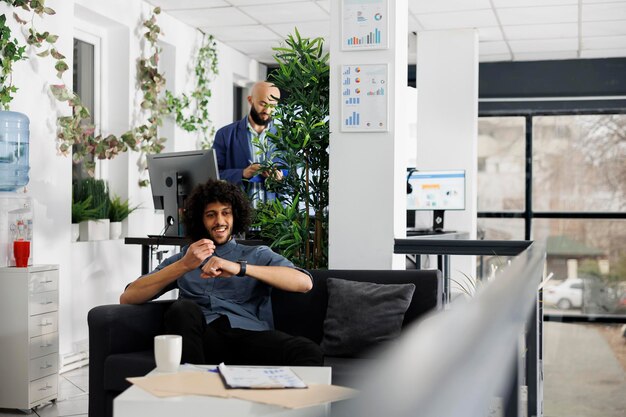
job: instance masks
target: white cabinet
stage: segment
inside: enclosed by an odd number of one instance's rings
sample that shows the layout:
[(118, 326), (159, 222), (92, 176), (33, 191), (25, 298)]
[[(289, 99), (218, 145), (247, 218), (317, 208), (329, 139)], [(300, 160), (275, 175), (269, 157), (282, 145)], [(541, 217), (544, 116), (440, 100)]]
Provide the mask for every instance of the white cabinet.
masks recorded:
[(58, 290), (59, 282), (58, 265), (39, 265), (26, 268), (4, 267), (0, 269), (0, 408), (29, 409), (57, 398), (59, 359), (58, 328)]

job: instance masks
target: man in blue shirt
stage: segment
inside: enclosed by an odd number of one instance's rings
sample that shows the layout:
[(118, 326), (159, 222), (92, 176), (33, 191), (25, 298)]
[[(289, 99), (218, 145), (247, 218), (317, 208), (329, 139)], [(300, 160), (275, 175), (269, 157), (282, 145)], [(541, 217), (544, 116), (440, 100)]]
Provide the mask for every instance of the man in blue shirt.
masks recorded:
[(308, 292), (312, 287), (312, 279), (309, 273), (299, 268), (266, 246), (249, 246), (238, 244), (232, 235), (245, 231), (250, 223), (252, 210), (247, 198), (238, 186), (222, 181), (209, 180), (206, 184), (196, 187), (185, 203), (185, 227), (187, 235), (193, 243), (183, 248), (180, 253), (168, 258), (151, 273), (141, 277), (129, 285), (119, 299), (121, 304), (139, 304), (150, 300), (170, 289), (179, 287), (179, 299), (167, 310), (164, 321), (166, 332), (183, 336), (183, 362), (202, 364), (215, 363), (270, 365), (323, 365), (323, 357), (320, 347), (309, 339), (292, 336), (274, 329), (270, 297), (272, 288), (296, 292)]
[(217, 131), (213, 145), (218, 163), (220, 178), (245, 188), (248, 194), (255, 201), (264, 201), (272, 196), (266, 196), (264, 182), (269, 175), (275, 175), (276, 179), (282, 179), (283, 174), (279, 169), (272, 172), (259, 172), (261, 162), (266, 160), (271, 156), (261, 152), (252, 142), (267, 143), (266, 133), (276, 133), (272, 120), (272, 113), (280, 96), (279, 88), (268, 82), (257, 82), (252, 88), (247, 99), (250, 106), (250, 113), (242, 119), (221, 128)]

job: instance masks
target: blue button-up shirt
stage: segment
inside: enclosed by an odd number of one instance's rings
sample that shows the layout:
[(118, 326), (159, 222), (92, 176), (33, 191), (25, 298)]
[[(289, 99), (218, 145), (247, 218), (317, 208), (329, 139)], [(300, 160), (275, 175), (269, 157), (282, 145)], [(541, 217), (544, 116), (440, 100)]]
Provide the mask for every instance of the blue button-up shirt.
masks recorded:
[[(270, 294), (272, 286), (248, 276), (239, 277), (235, 276), (228, 278), (200, 278), (201, 268), (199, 267), (185, 274), (176, 281), (179, 289), (179, 299), (188, 299), (196, 302), (201, 308), (208, 323), (223, 315), (228, 317), (231, 327), (252, 330), (269, 330), (274, 328)], [(214, 255), (224, 259), (232, 261), (245, 260), (248, 264), (266, 266), (280, 266), (295, 267), (290, 261), (274, 252), (268, 246), (250, 246), (239, 244), (232, 238), (229, 242), (216, 247)], [(181, 259), (189, 248), (185, 245), (179, 253), (163, 261), (155, 270), (155, 272)], [(307, 271), (295, 268), (309, 275)]]

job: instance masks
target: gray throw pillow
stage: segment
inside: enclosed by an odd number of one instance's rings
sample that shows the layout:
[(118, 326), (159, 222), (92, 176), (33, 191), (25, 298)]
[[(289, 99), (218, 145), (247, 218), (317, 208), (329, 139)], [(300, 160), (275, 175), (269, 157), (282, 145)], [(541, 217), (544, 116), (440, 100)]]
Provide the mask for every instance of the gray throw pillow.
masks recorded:
[(327, 278), (328, 296), (328, 306), (324, 326), (324, 334), (321, 346), (326, 356), (357, 356), (366, 349), (382, 342), (390, 340), (399, 336), (405, 313), (409, 305), (415, 290), (415, 284), (381, 284), (352, 281), (334, 278)]

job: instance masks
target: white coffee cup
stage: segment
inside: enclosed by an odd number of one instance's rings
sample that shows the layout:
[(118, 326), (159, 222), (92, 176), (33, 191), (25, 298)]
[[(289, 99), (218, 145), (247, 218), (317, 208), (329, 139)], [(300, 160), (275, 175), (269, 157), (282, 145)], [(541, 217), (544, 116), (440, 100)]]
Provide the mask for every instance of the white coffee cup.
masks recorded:
[(154, 351), (157, 368), (155, 370), (162, 372), (175, 372), (177, 371), (181, 361), (182, 349), (182, 336), (178, 335), (159, 335), (154, 337)]

